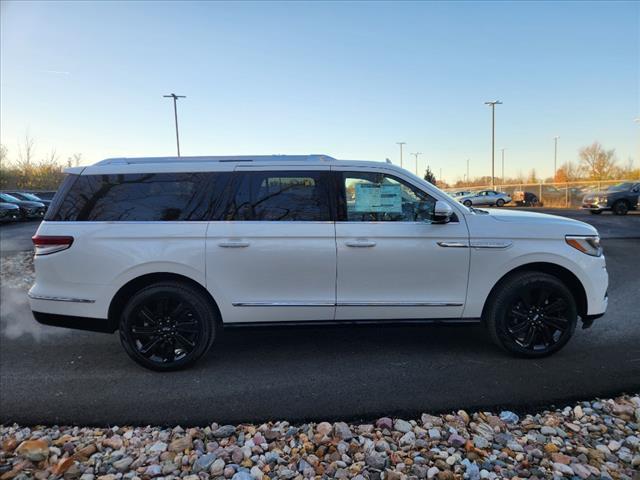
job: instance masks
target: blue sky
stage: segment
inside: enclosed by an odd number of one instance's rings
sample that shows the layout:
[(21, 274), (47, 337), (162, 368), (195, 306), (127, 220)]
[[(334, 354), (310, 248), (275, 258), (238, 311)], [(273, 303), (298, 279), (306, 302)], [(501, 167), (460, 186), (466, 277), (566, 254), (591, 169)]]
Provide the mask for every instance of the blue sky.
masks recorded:
[(171, 92), (188, 95), (179, 105), (182, 155), (324, 153), (340, 158), (400, 161), (396, 141), (406, 141), (405, 160), (413, 169), (409, 152), (421, 151), (419, 170), (427, 163), (450, 182), (463, 175), (469, 157), (472, 177), (490, 173), (490, 110), (482, 102), (498, 98), (505, 103), (496, 108), (497, 149), (506, 147), (506, 176), (534, 168), (545, 176), (553, 170), (553, 135), (559, 135), (559, 162), (577, 159), (577, 149), (596, 140), (616, 150), (621, 163), (631, 157), (640, 164), (640, 125), (632, 120), (639, 116), (640, 4), (636, 2), (417, 2), (193, 3), (151, 2), (2, 2), (0, 67), (1, 141), (15, 157), (18, 140), (29, 130), (41, 155), (55, 147), (62, 159), (81, 151), (87, 164), (109, 156), (175, 155), (172, 104), (161, 96)]

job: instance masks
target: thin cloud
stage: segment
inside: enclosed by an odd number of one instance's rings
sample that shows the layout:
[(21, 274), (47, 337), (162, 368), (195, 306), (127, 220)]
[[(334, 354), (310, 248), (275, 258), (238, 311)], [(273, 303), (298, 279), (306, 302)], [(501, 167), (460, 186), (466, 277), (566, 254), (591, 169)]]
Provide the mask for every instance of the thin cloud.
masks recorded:
[(51, 70), (45, 70), (42, 72), (46, 73), (60, 75), (71, 75), (71, 72), (67, 71)]

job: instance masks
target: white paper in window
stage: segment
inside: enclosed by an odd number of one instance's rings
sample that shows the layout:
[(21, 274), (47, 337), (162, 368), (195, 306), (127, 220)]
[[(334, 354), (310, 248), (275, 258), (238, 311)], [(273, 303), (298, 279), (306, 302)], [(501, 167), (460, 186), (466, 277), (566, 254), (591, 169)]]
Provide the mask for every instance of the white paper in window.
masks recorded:
[(371, 184), (359, 183), (355, 185), (355, 212), (362, 212), (387, 213), (402, 213), (402, 197), (400, 185), (393, 185)]

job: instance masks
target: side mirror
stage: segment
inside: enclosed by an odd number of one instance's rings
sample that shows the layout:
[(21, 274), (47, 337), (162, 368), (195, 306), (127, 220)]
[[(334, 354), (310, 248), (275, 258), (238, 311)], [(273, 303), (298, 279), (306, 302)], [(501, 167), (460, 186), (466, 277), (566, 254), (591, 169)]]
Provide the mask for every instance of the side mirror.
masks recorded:
[(449, 223), (450, 219), (454, 212), (451, 206), (445, 201), (437, 200), (435, 205), (433, 221), (432, 223), (440, 224)]

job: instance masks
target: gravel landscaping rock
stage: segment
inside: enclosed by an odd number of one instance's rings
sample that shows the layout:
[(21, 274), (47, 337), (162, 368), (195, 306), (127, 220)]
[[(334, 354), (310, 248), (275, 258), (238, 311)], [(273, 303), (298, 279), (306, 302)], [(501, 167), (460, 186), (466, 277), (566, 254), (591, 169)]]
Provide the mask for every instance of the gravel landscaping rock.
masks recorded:
[(499, 413), (462, 411), (438, 416), (423, 414), (419, 420), (381, 418), (371, 424), (331, 423), (327, 422), (292, 425), (285, 421), (265, 423), (261, 425), (209, 425), (202, 428), (118, 427), (108, 428), (0, 425), (0, 480), (50, 479), (77, 480), (205, 480), (209, 478), (239, 480), (327, 478), (366, 480), (462, 479), (472, 480), (510, 478), (590, 479), (637, 480), (640, 466), (640, 395), (579, 403), (565, 408), (525, 415), (504, 411)]

